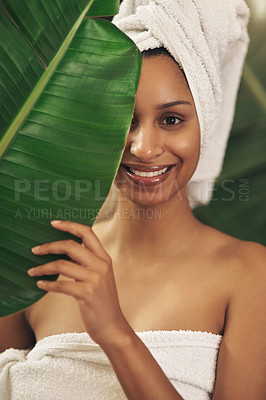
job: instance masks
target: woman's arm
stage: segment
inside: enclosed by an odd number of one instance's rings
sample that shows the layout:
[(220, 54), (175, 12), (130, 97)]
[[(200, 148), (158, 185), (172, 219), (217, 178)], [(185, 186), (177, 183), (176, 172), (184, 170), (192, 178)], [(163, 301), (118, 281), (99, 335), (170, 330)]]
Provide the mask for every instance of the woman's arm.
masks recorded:
[(109, 359), (120, 383), (126, 395), (128, 400), (182, 400), (182, 398), (175, 389), (165, 374), (148, 349), (135, 333), (132, 329), (132, 331), (124, 334), (117, 335), (113, 341), (107, 344), (101, 346)]
[(216, 383), (213, 400), (261, 400), (266, 399), (266, 250), (263, 246), (253, 243), (244, 243), (241, 266), (233, 295), (228, 306), (225, 330), (218, 357), (217, 374)]
[(35, 337), (33, 332), (26, 320), (24, 311), (23, 311), (4, 317), (0, 318), (0, 353), (7, 349), (12, 347), (18, 349), (25, 349), (34, 344), (35, 342)]

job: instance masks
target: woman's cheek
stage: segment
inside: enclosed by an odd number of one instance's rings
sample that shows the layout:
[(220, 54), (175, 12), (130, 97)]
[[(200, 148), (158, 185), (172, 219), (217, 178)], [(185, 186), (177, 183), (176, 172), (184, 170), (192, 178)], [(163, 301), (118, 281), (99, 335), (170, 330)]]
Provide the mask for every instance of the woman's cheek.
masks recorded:
[(196, 170), (199, 158), (200, 150), (200, 144), (195, 141), (194, 143), (188, 140), (185, 140), (178, 144), (179, 146), (172, 150), (176, 155), (180, 161), (179, 172), (179, 176), (180, 184), (185, 185), (190, 179)]

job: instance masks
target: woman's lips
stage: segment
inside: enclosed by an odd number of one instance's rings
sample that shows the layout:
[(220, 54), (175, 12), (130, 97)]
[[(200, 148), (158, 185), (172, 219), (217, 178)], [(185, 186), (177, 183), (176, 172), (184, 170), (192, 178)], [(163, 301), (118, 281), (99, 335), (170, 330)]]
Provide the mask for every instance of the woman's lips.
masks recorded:
[[(148, 186), (157, 185), (161, 183), (167, 179), (171, 172), (174, 166), (174, 165), (151, 166), (147, 167), (148, 166), (142, 166), (130, 164), (126, 165), (122, 164), (121, 166), (124, 170), (128, 178), (136, 184)], [(137, 175), (130, 171), (129, 169), (147, 173), (152, 172), (156, 172), (164, 169), (165, 168), (169, 168), (166, 172), (156, 176), (150, 177), (145, 177)]]

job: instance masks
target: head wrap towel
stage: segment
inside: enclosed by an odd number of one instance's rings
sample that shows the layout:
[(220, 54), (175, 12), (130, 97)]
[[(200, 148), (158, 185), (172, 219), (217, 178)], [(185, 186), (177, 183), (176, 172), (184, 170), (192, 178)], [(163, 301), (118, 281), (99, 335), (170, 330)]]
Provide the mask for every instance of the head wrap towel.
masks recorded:
[(227, 142), (233, 119), (235, 103), (245, 56), (247, 51), (249, 40), (247, 29), (247, 25), (249, 18), (249, 10), (244, 0), (124, 0), (120, 7), (120, 11), (113, 21), (118, 27), (134, 41), (141, 51), (164, 46), (184, 70), (195, 104), (201, 129), (201, 151), (198, 166), (190, 182), (188, 192), (191, 206), (207, 203), (211, 197), (214, 181), (221, 170)]

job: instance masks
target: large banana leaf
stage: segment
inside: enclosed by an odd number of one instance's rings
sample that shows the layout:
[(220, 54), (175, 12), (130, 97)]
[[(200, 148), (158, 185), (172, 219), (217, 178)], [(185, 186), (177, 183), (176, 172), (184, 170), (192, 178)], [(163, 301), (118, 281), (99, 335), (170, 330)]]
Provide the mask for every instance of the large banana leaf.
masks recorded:
[(111, 14), (117, 11), (119, 1), (57, 0), (2, 0), (0, 4), (0, 128), (1, 135), (0, 152), (0, 206), (1, 210), (0, 229), (0, 317), (25, 308), (40, 298), (45, 293), (38, 289), (34, 280), (27, 276), (26, 270), (30, 267), (55, 258), (51, 256), (38, 257), (31, 254), (31, 247), (38, 244), (65, 238), (69, 236), (50, 227), (51, 219), (66, 219), (92, 225), (102, 204), (108, 193), (120, 162), (134, 107), (134, 100), (140, 72), (141, 56), (133, 42), (113, 25), (107, 21), (85, 17)]
[(251, 40), (247, 61), (245, 65), (237, 103), (235, 119), (228, 146), (223, 169), (217, 181), (211, 203), (206, 207), (200, 207), (195, 210), (195, 215), (204, 222), (240, 239), (256, 241), (266, 245), (266, 211), (265, 207), (266, 201), (266, 70), (265, 66), (266, 56), (266, 44), (265, 40), (266, 30), (266, 6), (261, 0), (248, 0), (247, 2), (251, 8), (251, 20), (249, 28)]

